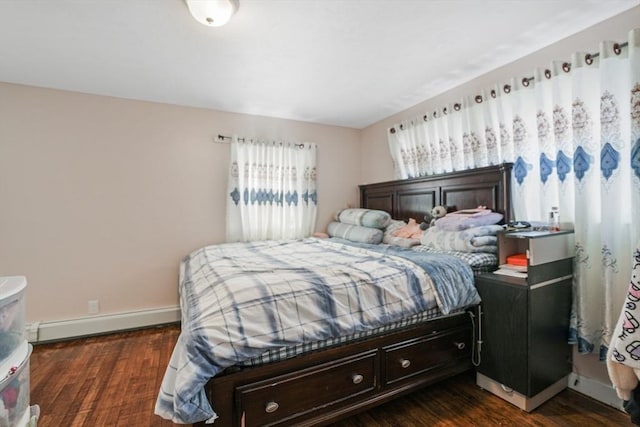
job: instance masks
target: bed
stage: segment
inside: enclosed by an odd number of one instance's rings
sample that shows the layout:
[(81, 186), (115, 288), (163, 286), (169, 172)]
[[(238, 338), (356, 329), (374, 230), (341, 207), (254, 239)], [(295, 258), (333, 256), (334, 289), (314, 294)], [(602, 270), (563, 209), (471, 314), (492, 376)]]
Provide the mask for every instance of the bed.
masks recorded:
[[(250, 244), (213, 245), (190, 254), (181, 265), (181, 284), (199, 290), (191, 292), (181, 291), (182, 331), (166, 373), (156, 406), (156, 413), (180, 422), (204, 425), (205, 420), (217, 426), (291, 425), (324, 425), (473, 368), (474, 314), (479, 298), (467, 288), (473, 285), (473, 270), (457, 257), (402, 248), (352, 244), (336, 239), (307, 239), (297, 242), (254, 242)], [(459, 210), (483, 205), (511, 219), (510, 194), (511, 164), (495, 166), (410, 180), (393, 181), (360, 186), (360, 207), (388, 212), (395, 219), (421, 218), (436, 204)], [(279, 263), (300, 266), (285, 273), (293, 277), (291, 284), (262, 286), (274, 276), (281, 274)], [(361, 283), (367, 283), (373, 270), (376, 274), (376, 292), (366, 295)], [(219, 309), (228, 300), (235, 302), (232, 310)], [(444, 281), (460, 287), (454, 292), (443, 285)], [(288, 317), (304, 319), (291, 327)], [(250, 292), (261, 292), (261, 298), (247, 297)], [(218, 318), (206, 326), (200, 319)], [(207, 298), (215, 300), (215, 304), (200, 304)], [(351, 308), (355, 300), (366, 307)], [(266, 258), (272, 258), (277, 264), (263, 263)], [(347, 270), (357, 265), (357, 271)]]

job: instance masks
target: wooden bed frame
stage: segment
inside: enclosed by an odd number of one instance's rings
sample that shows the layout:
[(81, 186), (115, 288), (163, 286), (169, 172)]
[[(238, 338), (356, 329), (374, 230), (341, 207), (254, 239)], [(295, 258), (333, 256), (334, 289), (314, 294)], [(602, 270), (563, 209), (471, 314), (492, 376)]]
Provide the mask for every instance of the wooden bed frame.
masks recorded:
[(474, 208), (482, 205), (503, 214), (506, 221), (512, 218), (510, 198), (512, 163), (505, 164), (413, 179), (379, 183), (360, 186), (360, 206), (372, 209), (378, 209), (390, 212), (393, 218), (406, 220), (413, 218), (420, 222), (428, 211), (434, 206), (441, 205), (449, 208), (449, 210)]
[[(229, 369), (209, 381), (206, 387), (207, 396), (219, 417), (213, 425), (217, 427), (246, 426), (316, 426), (325, 425), (376, 406), (417, 389), (472, 369), (473, 327), (469, 311), (432, 320), (409, 327), (340, 346), (316, 351), (282, 361), (251, 368)], [(501, 165), (415, 179), (394, 181), (360, 186), (361, 207), (386, 210), (396, 219), (414, 218), (419, 221), (435, 204), (457, 209), (473, 208), (482, 205), (504, 214), (506, 220), (511, 219), (510, 192), (511, 163)]]

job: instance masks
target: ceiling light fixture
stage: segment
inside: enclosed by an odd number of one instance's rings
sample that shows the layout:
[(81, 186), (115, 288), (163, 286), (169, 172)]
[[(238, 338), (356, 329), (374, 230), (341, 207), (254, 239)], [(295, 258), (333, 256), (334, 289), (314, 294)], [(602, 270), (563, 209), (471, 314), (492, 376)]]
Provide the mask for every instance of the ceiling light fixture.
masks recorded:
[(224, 25), (230, 20), (232, 16), (239, 8), (239, 0), (185, 0), (191, 14), (197, 21), (205, 25), (215, 27)]

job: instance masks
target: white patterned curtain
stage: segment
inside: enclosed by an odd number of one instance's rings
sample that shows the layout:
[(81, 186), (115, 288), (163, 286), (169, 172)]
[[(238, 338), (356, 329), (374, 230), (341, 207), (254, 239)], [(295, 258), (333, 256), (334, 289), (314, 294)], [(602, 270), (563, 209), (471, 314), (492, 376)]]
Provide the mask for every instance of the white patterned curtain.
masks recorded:
[(535, 70), (533, 77), (511, 82), (503, 87), (490, 89), (478, 96), (447, 107), (443, 112), (400, 123), (389, 129), (388, 140), (397, 178), (401, 179), (510, 162), (514, 162), (512, 194), (515, 220), (545, 221), (552, 206), (559, 207), (561, 224), (575, 228), (576, 249), (571, 339), (581, 353), (599, 352), (600, 358), (604, 357), (628, 287), (633, 250), (640, 239), (640, 28), (630, 32), (627, 43), (602, 42), (598, 54), (575, 53), (569, 62), (553, 62), (547, 70)]
[(231, 144), (231, 157), (228, 184), (228, 189), (226, 229), (228, 242), (243, 241), (291, 239), (307, 238), (314, 231), (317, 212), (316, 170), (317, 146), (311, 143), (297, 144), (281, 142), (249, 141), (245, 142), (235, 138)]

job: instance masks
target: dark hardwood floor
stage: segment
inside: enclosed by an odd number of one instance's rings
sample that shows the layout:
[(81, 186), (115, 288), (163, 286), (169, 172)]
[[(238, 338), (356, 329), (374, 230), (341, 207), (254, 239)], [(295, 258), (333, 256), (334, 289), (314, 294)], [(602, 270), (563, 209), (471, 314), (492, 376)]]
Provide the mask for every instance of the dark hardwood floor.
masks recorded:
[[(179, 326), (169, 326), (50, 344), (35, 345), (31, 360), (31, 402), (42, 407), (38, 427), (169, 426), (175, 425), (152, 414), (156, 397), (168, 361), (179, 332)], [(347, 418), (332, 427), (505, 426), (631, 426), (628, 415), (570, 390), (564, 391), (529, 414), (475, 386), (473, 374), (468, 373), (411, 394), (364, 413)]]

